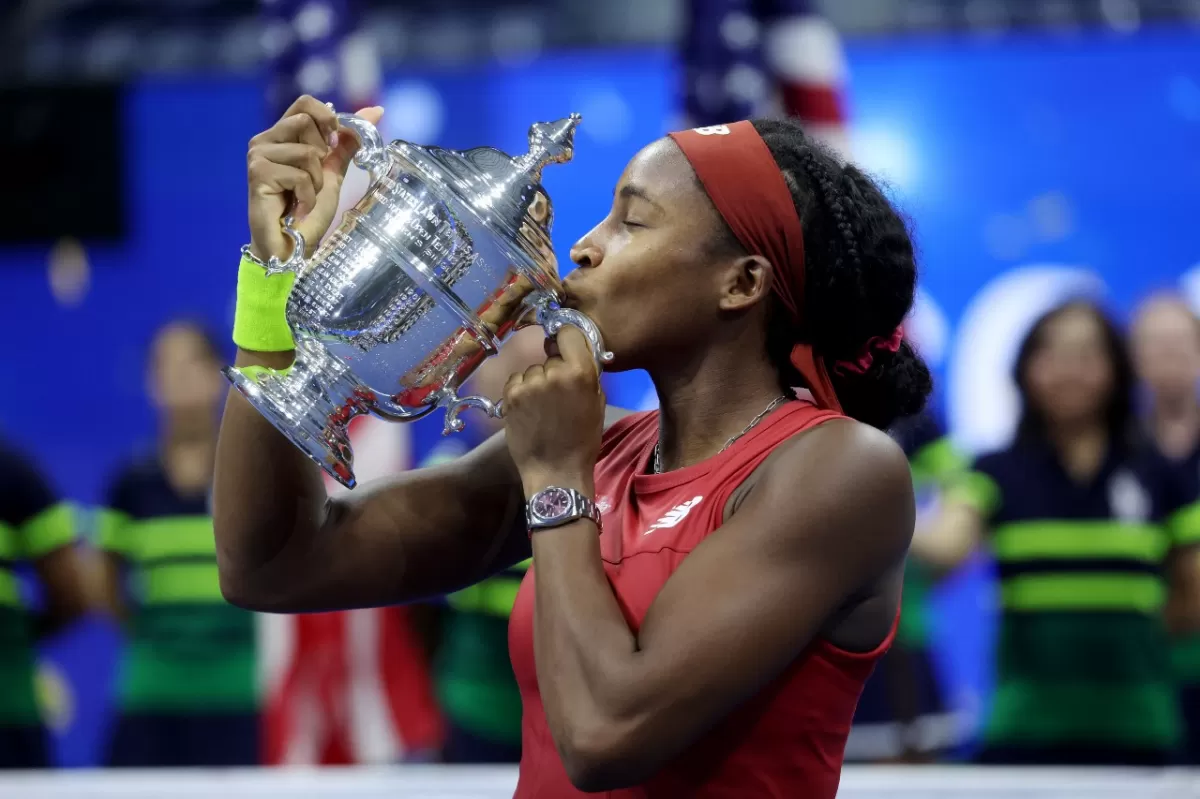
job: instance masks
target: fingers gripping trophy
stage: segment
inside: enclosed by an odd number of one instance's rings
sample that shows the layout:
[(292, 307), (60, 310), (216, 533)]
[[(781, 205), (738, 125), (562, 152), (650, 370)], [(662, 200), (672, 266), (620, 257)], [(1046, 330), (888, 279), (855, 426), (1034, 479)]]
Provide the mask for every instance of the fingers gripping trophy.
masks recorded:
[[(265, 294), (286, 290), (286, 347), (263, 346), (264, 350), (294, 348), (295, 362), (285, 371), (256, 366), (225, 369), (225, 376), (277, 429), (342, 485), (355, 487), (347, 423), (366, 412), (391, 421), (413, 421), (443, 407), (446, 433), (462, 430), (461, 410), (471, 407), (499, 419), (504, 408), (484, 397), (457, 395), (464, 381), (518, 328), (538, 323), (552, 336), (564, 325), (577, 326), (587, 339), (598, 366), (612, 360), (594, 323), (576, 310), (561, 307), (557, 262), (549, 239), (554, 210), (540, 179), (544, 166), (570, 161), (578, 115), (530, 127), (528, 153), (514, 157), (489, 147), (458, 151), (400, 141), (385, 144), (376, 127), (383, 110), (374, 107), (354, 115), (337, 113), (309, 96), (299, 99), (275, 126), (252, 140), (249, 154), (251, 243), (243, 248), (235, 339), (243, 349), (256, 349), (255, 319), (246, 322), (238, 339), (246, 283)], [(332, 224), (342, 180), (351, 160), (369, 174), (369, 189), (318, 247), (311, 246)]]

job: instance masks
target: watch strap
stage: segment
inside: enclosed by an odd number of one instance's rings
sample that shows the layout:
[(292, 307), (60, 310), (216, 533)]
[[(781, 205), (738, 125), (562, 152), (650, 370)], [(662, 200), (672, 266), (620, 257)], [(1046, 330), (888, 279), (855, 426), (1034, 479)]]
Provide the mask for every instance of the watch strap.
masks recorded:
[[(526, 514), (527, 528), (531, 535), (534, 531), (559, 527), (581, 519), (591, 519), (600, 529), (602, 522), (601, 511), (593, 499), (574, 489), (550, 486), (536, 493), (526, 504)], [(539, 513), (539, 507), (543, 498), (551, 496), (558, 500), (563, 507), (562, 512), (552, 513)]]

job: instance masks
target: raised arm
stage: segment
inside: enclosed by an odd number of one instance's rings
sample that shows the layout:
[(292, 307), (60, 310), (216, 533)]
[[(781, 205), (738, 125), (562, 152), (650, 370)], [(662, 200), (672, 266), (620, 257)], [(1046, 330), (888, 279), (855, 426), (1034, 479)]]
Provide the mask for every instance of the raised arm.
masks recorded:
[(498, 435), (462, 458), (448, 464), (406, 472), (382, 483), (363, 486), (343, 498), (327, 499), (320, 471), (238, 395), (231, 394), (225, 411), (217, 457), (214, 518), (222, 591), (230, 602), (250, 609), (274, 612), (299, 612), (392, 604), (455, 590), (528, 556), (523, 527), (521, 484), (502, 440)]
[[(471, 452), (449, 463), (402, 473), (389, 480), (367, 485), (336, 499), (327, 499), (319, 469), (289, 443), (239, 395), (232, 391), (224, 415), (217, 459), (214, 522), (222, 589), (228, 600), (245, 608), (270, 612), (300, 612), (393, 604), (456, 590), (531, 556), (524, 523), (522, 482), (500, 432)], [(609, 423), (626, 412), (609, 408)]]

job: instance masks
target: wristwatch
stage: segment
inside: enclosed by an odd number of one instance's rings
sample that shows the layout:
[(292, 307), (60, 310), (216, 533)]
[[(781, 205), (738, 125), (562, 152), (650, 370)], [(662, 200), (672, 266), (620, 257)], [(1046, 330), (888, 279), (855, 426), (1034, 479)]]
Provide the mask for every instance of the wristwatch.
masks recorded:
[(585, 518), (590, 519), (600, 528), (601, 524), (601, 512), (592, 499), (573, 489), (555, 486), (550, 486), (535, 493), (526, 504), (526, 514), (527, 526), (530, 534), (537, 530), (562, 526), (576, 520)]

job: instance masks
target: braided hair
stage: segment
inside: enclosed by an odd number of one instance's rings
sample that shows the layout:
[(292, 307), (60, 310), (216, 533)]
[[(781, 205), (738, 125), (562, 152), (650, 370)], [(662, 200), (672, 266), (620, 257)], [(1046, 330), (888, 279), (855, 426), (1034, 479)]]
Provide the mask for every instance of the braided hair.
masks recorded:
[(835, 369), (837, 361), (856, 360), (872, 337), (888, 338), (904, 320), (914, 300), (917, 273), (914, 249), (907, 223), (871, 178), (853, 165), (843, 163), (807, 135), (795, 121), (755, 120), (752, 124), (768, 146), (787, 183), (803, 227), (806, 258), (805, 284), (800, 329), (778, 299), (774, 299), (768, 315), (767, 348), (784, 387), (804, 385), (789, 359), (795, 341), (809, 341), (824, 360), (846, 415), (881, 429), (901, 418), (919, 413), (933, 388), (929, 369), (906, 339), (896, 353), (875, 349), (871, 365), (863, 374)]

